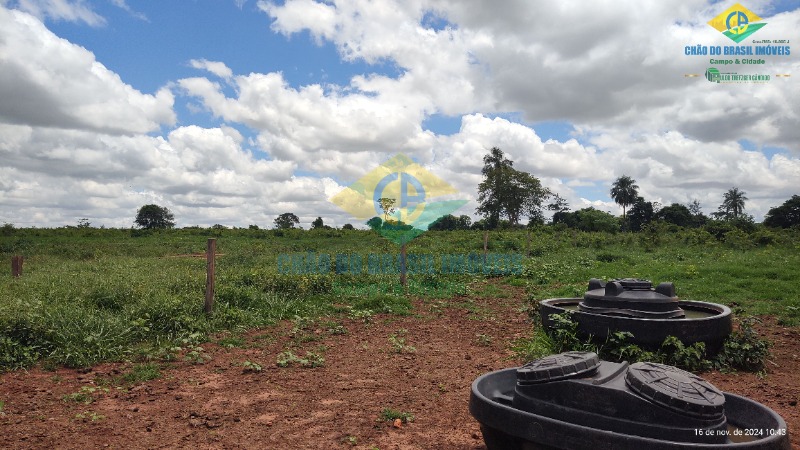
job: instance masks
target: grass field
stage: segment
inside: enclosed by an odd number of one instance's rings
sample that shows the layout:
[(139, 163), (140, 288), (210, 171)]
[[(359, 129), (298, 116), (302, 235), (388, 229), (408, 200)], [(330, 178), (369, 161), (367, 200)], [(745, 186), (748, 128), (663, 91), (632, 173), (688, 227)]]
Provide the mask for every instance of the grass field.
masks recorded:
[[(800, 323), (800, 232), (759, 230), (750, 234), (732, 230), (719, 238), (706, 231), (657, 229), (639, 233), (589, 233), (548, 228), (527, 232), (523, 230), (490, 232), (489, 251), (494, 254), (519, 255), (518, 273), (500, 276), (480, 273), (438, 274), (443, 255), (474, 254), (480, 259), (483, 251), (483, 231), (427, 232), (407, 245), (409, 255), (426, 255), (436, 273), (412, 273), (405, 291), (400, 285), (397, 273), (370, 274), (366, 262), (359, 274), (335, 274), (336, 255), (359, 255), (364, 263), (373, 255), (398, 255), (399, 247), (368, 230), (313, 230), (187, 229), (152, 232), (112, 229), (4, 229), (0, 239), (0, 259), (6, 267), (0, 280), (0, 369), (17, 369), (36, 363), (82, 367), (108, 360), (169, 358), (179, 351), (206, 341), (210, 333), (226, 330), (236, 333), (288, 318), (364, 314), (380, 312), (411, 313), (409, 297), (456, 301), (474, 295), (499, 297), (509, 295), (495, 283), (483, 283), (487, 277), (501, 278), (501, 283), (525, 288), (526, 297), (519, 300), (522, 309), (543, 298), (582, 296), (589, 278), (635, 277), (675, 282), (680, 298), (724, 303), (743, 313), (776, 315), (781, 324), (796, 326)], [(203, 314), (206, 262), (202, 256), (208, 237), (217, 237), (216, 303), (213, 315)], [(330, 273), (281, 273), (278, 263), (280, 258), (309, 259), (330, 256)], [(15, 280), (10, 276), (11, 255), (25, 255), (24, 276)]]

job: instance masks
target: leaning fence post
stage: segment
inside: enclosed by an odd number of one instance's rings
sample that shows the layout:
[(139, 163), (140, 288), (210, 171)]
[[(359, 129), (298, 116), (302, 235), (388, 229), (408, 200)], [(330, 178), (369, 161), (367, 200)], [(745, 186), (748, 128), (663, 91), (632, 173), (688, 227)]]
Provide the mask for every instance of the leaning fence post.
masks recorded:
[(12, 276), (15, 278), (19, 278), (22, 274), (23, 264), (24, 260), (22, 255), (18, 255), (16, 256), (12, 256), (11, 267), (12, 265)]
[(483, 248), (483, 263), (485, 267), (487, 261), (488, 241), (488, 231), (484, 231)]
[(204, 308), (205, 314), (209, 314), (213, 311), (215, 282), (215, 265), (216, 243), (216, 239), (213, 238), (209, 238), (207, 244), (206, 258), (207, 260), (207, 270), (206, 291)]

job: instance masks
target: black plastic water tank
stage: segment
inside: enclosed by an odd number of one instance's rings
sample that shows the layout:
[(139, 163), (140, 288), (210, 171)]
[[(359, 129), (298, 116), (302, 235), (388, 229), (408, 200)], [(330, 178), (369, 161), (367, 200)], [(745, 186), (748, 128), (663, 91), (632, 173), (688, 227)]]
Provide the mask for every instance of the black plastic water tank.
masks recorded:
[[(631, 364), (602, 361), (592, 352), (567, 352), (535, 360), (519, 368), (506, 369), (483, 375), (473, 383), (470, 401), (470, 412), (480, 423), (485, 442), (489, 450), (519, 450), (548, 449), (593, 450), (608, 448), (623, 450), (645, 449), (649, 450), (696, 449), (787, 450), (790, 445), (785, 421), (772, 410), (754, 401), (721, 391), (698, 376), (671, 366), (647, 362)], [(746, 442), (733, 442), (732, 433), (741, 428), (761, 430), (759, 437)]]
[(584, 296), (584, 300), (578, 305), (581, 311), (597, 314), (656, 319), (663, 318), (681, 318), (685, 316), (684, 312), (679, 306), (674, 284), (670, 282), (663, 282), (653, 289), (651, 281), (632, 278), (613, 279), (606, 283), (599, 279), (590, 279), (588, 289)]
[(651, 438), (703, 443), (725, 443), (727, 438), (721, 431), (727, 428), (724, 411), (724, 394), (709, 383), (693, 374), (670, 366), (648, 363), (637, 363), (631, 366), (626, 363), (601, 362), (593, 352), (570, 352), (542, 358), (517, 369), (517, 381), (512, 406), (525, 411), (580, 425)]

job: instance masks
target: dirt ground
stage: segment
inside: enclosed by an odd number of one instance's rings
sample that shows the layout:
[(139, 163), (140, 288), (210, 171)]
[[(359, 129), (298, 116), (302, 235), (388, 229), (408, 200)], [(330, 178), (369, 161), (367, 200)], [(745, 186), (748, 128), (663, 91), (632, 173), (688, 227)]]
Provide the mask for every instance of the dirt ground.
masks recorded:
[[(245, 345), (231, 348), (209, 343), (202, 345), (210, 359), (203, 364), (181, 359), (161, 365), (161, 378), (129, 386), (118, 379), (130, 370), (132, 364), (103, 364), (87, 372), (68, 369), (19, 371), (0, 375), (0, 448), (139, 448), (384, 449), (485, 449), (478, 425), (467, 411), (471, 381), (484, 372), (519, 365), (510, 359), (509, 342), (530, 333), (532, 324), (516, 299), (478, 298), (468, 307), (433, 300), (416, 301), (412, 316), (375, 315), (369, 323), (345, 318), (335, 320), (348, 331), (320, 321), (300, 331), (291, 321), (245, 335)], [(707, 373), (702, 375), (721, 389), (756, 399), (778, 412), (787, 421), (794, 448), (800, 448), (800, 375), (800, 330), (783, 328), (769, 319), (757, 329), (775, 343), (768, 375)], [(325, 355), (323, 367), (276, 366), (277, 355), (287, 350), (303, 357), (307, 350)], [(380, 418), (385, 408), (414, 415), (410, 423), (396, 423)], [(261, 365), (261, 371), (245, 371), (245, 360)], [(93, 397), (91, 404), (74, 400), (77, 392)]]

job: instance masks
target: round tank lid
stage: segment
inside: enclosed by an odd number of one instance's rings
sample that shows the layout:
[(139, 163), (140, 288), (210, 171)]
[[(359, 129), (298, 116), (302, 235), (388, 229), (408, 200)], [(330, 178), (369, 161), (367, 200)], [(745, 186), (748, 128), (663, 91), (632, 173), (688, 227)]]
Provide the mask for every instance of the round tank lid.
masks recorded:
[(592, 279), (589, 281), (588, 290), (584, 295), (584, 299), (589, 300), (605, 300), (628, 301), (655, 302), (677, 302), (677, 298), (674, 284), (670, 282), (662, 282), (653, 289), (651, 280), (631, 278), (619, 278), (610, 280), (606, 283), (605, 281), (598, 279)]
[(625, 380), (631, 389), (643, 397), (659, 405), (679, 413), (698, 418), (707, 419), (715, 419), (723, 417), (725, 398), (723, 393), (709, 382), (689, 372), (668, 365), (646, 362), (640, 362), (631, 365), (627, 371)]
[(598, 355), (593, 352), (586, 352), (572, 351), (548, 356), (532, 361), (517, 369), (517, 381), (524, 383), (541, 383), (568, 379), (592, 372), (601, 364)]

